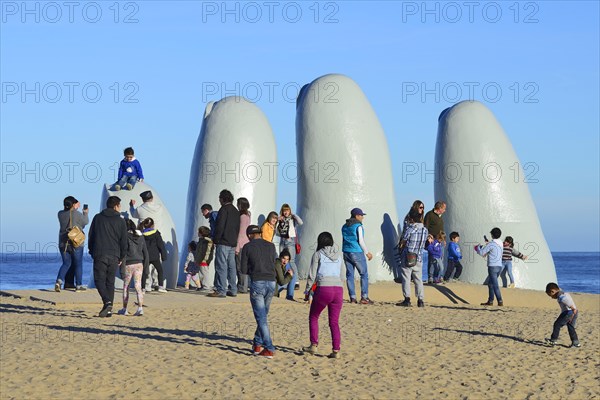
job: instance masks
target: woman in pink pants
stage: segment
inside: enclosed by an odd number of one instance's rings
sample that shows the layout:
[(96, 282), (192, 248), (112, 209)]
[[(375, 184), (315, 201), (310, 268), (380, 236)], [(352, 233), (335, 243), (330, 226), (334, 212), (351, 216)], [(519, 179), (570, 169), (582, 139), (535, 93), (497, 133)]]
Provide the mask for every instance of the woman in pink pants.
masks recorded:
[(316, 251), (312, 257), (305, 293), (305, 301), (310, 297), (314, 282), (316, 287), (310, 309), (309, 317), (310, 339), (311, 345), (303, 348), (304, 352), (315, 354), (318, 346), (318, 332), (319, 328), (318, 321), (321, 313), (327, 306), (328, 310), (329, 324), (332, 337), (332, 353), (327, 357), (332, 358), (340, 358), (341, 335), (339, 325), (339, 318), (341, 313), (343, 301), (343, 292), (341, 276), (342, 257), (335, 249), (332, 235), (328, 232), (322, 232), (318, 237)]

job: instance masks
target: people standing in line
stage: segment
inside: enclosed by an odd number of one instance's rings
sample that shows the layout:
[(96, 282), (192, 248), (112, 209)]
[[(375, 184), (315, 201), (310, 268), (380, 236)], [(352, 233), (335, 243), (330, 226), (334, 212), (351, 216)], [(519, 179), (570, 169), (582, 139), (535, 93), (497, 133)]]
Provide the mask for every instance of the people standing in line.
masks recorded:
[(240, 222), (240, 217), (238, 209), (233, 205), (234, 195), (228, 190), (222, 190), (219, 196), (219, 200), (221, 207), (218, 213), (213, 239), (216, 246), (216, 258), (215, 263), (216, 287), (214, 292), (206, 296), (213, 297), (223, 298), (227, 296), (237, 297), (237, 270), (235, 258), (235, 252), (239, 230)]
[(126, 255), (123, 281), (123, 308), (117, 312), (120, 315), (129, 315), (127, 308), (129, 296), (129, 285), (133, 276), (134, 281), (134, 285), (137, 296), (137, 301), (138, 307), (133, 316), (143, 316), (143, 304), (144, 296), (141, 283), (143, 271), (145, 267), (149, 262), (149, 255), (146, 246), (145, 240), (142, 233), (137, 229), (135, 223), (130, 219), (126, 220), (128, 230), (127, 234), (128, 240), (128, 246)]
[(482, 256), (487, 256), (488, 278), (488, 284), (489, 294), (487, 302), (480, 304), (484, 306), (493, 306), (494, 297), (495, 295), (499, 306), (503, 306), (503, 302), (500, 289), (498, 283), (498, 277), (502, 269), (502, 261), (503, 247), (502, 243), (499, 239), (501, 236), (501, 230), (496, 227), (491, 230), (492, 242), (486, 241), (485, 247), (479, 244), (474, 247), (477, 253)]
[(118, 177), (117, 181), (113, 186), (113, 191), (118, 191), (122, 189), (132, 190), (138, 181), (143, 181), (144, 179), (143, 171), (139, 162), (134, 155), (134, 151), (132, 147), (127, 147), (124, 151), (124, 159), (119, 163)]
[(295, 261), (296, 257), (296, 251), (297, 231), (296, 226), (301, 226), (303, 223), (302, 219), (297, 215), (293, 214), (290, 206), (286, 203), (284, 203), (281, 208), (277, 224), (277, 234), (281, 237), (279, 248), (280, 253), (283, 249), (287, 249), (290, 254), (290, 261), (288, 265), (294, 272), (292, 281), (288, 283), (286, 298), (289, 300), (293, 300), (294, 296), (294, 290), (299, 290), (298, 275), (298, 269)]
[(143, 202), (139, 207), (135, 208), (136, 201), (132, 199), (129, 204), (130, 204), (130, 214), (132, 218), (137, 218), (140, 222), (149, 217), (154, 218), (158, 215), (162, 214), (162, 210), (163, 206), (155, 202), (152, 192), (150, 190), (140, 193)]
[(346, 267), (346, 282), (350, 299), (350, 303), (358, 303), (356, 296), (354, 277), (354, 269), (356, 268), (360, 274), (361, 294), (360, 304), (373, 304), (368, 295), (368, 271), (367, 260), (372, 260), (372, 255), (367, 249), (364, 236), (364, 229), (362, 222), (366, 214), (359, 208), (353, 208), (351, 211), (351, 217), (346, 222), (342, 228), (343, 246), (342, 244), (343, 257)]
[(402, 283), (402, 267), (405, 256), (403, 249), (400, 249), (400, 241), (410, 224), (410, 217), (409, 217), (411, 210), (414, 210), (420, 214), (424, 214), (424, 203), (419, 200), (415, 200), (412, 205), (405, 217), (403, 221), (402, 230), (401, 234), (399, 236), (400, 239), (396, 248), (395, 262), (393, 268), (394, 282), (398, 283)]
[[(149, 217), (141, 222), (142, 233), (143, 233), (149, 255), (149, 264), (153, 265), (157, 272), (158, 276), (158, 281), (156, 285), (151, 285), (151, 289), (165, 294), (167, 291), (164, 284), (164, 273), (162, 263), (167, 259), (167, 253), (164, 241), (160, 232), (155, 228), (155, 224), (153, 219)], [(142, 279), (142, 285), (145, 290), (146, 287), (146, 281), (150, 275), (149, 273), (150, 267), (144, 269), (144, 273)]]
[(126, 257), (128, 247), (127, 228), (126, 221), (120, 216), (121, 206), (121, 201), (119, 197), (115, 196), (109, 196), (106, 202), (106, 208), (94, 216), (89, 231), (88, 250), (93, 259), (93, 269), (95, 285), (103, 302), (103, 307), (99, 314), (100, 317), (108, 317), (112, 316), (112, 309), (114, 297), (114, 288), (116, 271)]
[(427, 240), (426, 249), (428, 253), (428, 284), (434, 284), (441, 283), (441, 279), (442, 259), (442, 249), (445, 243), (445, 234), (442, 230), (435, 239), (430, 233)]
[[(515, 281), (512, 270), (512, 256), (516, 257), (522, 260), (526, 260), (527, 256), (514, 249), (514, 239), (510, 236), (506, 236), (506, 237), (503, 243), (503, 247), (502, 264), (503, 268), (501, 272), (501, 278), (503, 283), (503, 287), (514, 288), (515, 286)], [(507, 285), (507, 281), (506, 277), (507, 273), (511, 283)]]
[(55, 291), (60, 292), (61, 286), (64, 282), (68, 271), (73, 267), (75, 271), (76, 287), (76, 292), (85, 291), (86, 289), (82, 284), (83, 256), (83, 252), (84, 246), (82, 242), (80, 246), (76, 247), (68, 240), (68, 232), (73, 227), (77, 227), (83, 231), (84, 227), (89, 223), (88, 209), (84, 208), (82, 213), (78, 211), (80, 204), (78, 200), (72, 196), (66, 196), (63, 201), (63, 210), (58, 212), (59, 228), (59, 232), (58, 247), (61, 255), (62, 263), (57, 275), (55, 286)]
[(248, 293), (248, 276), (241, 273), (241, 252), (245, 244), (249, 242), (248, 236), (246, 235), (246, 231), (251, 222), (251, 212), (249, 211), (250, 205), (248, 199), (244, 197), (237, 198), (237, 207), (239, 211), (240, 224), (235, 252), (236, 267), (238, 284), (237, 282), (238, 293)]
[(276, 232), (276, 226), (278, 219), (278, 214), (274, 211), (270, 211), (261, 227), (261, 237), (265, 240), (269, 242), (273, 242)]
[(554, 323), (553, 326), (553, 330), (550, 338), (545, 338), (546, 345), (554, 346), (559, 337), (560, 330), (563, 326), (567, 325), (568, 332), (572, 343), (571, 346), (577, 348), (581, 347), (576, 330), (576, 325), (579, 313), (573, 300), (569, 293), (562, 291), (556, 283), (551, 282), (546, 285), (546, 294), (552, 298), (557, 300), (561, 309), (561, 313)]
[(214, 242), (212, 240), (210, 234), (211, 233), (209, 228), (205, 226), (198, 227), (198, 241), (195, 255), (195, 259), (199, 265), (199, 278), (201, 282), (200, 290), (209, 290), (208, 282), (209, 266), (213, 259), (215, 250)]
[(276, 297), (280, 297), (280, 292), (286, 288), (288, 283), (292, 281), (294, 274), (293, 270), (288, 267), (291, 257), (290, 253), (287, 249), (283, 249), (280, 253), (278, 258), (275, 261), (277, 277), (277, 282), (278, 284), (275, 293)]
[[(446, 212), (446, 203), (443, 201), (438, 201), (434, 204), (434, 208), (425, 214), (424, 219), (424, 226), (428, 231), (434, 238), (440, 233), (438, 232), (444, 231), (444, 223), (442, 215)], [(425, 265), (429, 265), (428, 255), (425, 251), (423, 255), (424, 256), (423, 263)], [(442, 254), (440, 258), (444, 259), (444, 253), (442, 248)]]
[(405, 298), (403, 302), (396, 305), (407, 307), (412, 306), (410, 296), (410, 284), (412, 279), (415, 286), (415, 293), (418, 300), (417, 303), (418, 307), (424, 307), (424, 294), (422, 278), (422, 269), (423, 261), (422, 256), (424, 247), (429, 233), (423, 224), (423, 215), (412, 209), (409, 216), (411, 223), (401, 239), (401, 247), (405, 249), (405, 259), (402, 268), (402, 286), (403, 294)]
[(448, 260), (446, 270), (444, 274), (444, 282), (448, 282), (452, 280), (456, 281), (460, 276), (462, 272), (463, 267), (460, 261), (462, 259), (462, 255), (460, 245), (459, 246), (460, 237), (458, 232), (452, 232), (450, 235), (450, 242), (448, 245)]
[(275, 260), (277, 256), (274, 244), (261, 238), (261, 232), (259, 227), (255, 225), (250, 225), (247, 229), (247, 233), (249, 241), (242, 250), (241, 261), (241, 272), (250, 276), (250, 300), (257, 325), (254, 336), (252, 350), (254, 355), (269, 358), (273, 358), (275, 350), (271, 337), (268, 322), (268, 315), (272, 299), (275, 292), (277, 272), (276, 273)]
[(332, 235), (328, 232), (321, 232), (317, 239), (317, 248), (311, 259), (305, 292), (305, 298), (307, 302), (316, 282), (316, 288), (313, 294), (309, 315), (310, 345), (301, 349), (305, 352), (312, 354), (317, 352), (319, 341), (319, 316), (326, 307), (328, 311), (329, 326), (332, 338), (332, 351), (328, 358), (339, 358), (341, 346), (341, 333), (339, 325), (339, 319), (343, 306), (343, 284), (341, 279), (342, 257), (335, 249)]
[(200, 268), (195, 258), (195, 254), (197, 250), (197, 244), (194, 240), (188, 243), (188, 254), (185, 261), (184, 266), (184, 273), (186, 274), (186, 278), (184, 286), (186, 290), (190, 288), (190, 282), (193, 280), (196, 285), (196, 290), (200, 291), (202, 286), (201, 282), (199, 278), (199, 274)]
[(212, 205), (208, 204), (203, 204), (201, 207), (201, 212), (204, 217), (208, 220), (211, 233), (211, 237), (214, 241), (214, 236), (218, 214), (218, 211), (213, 210), (213, 209)]

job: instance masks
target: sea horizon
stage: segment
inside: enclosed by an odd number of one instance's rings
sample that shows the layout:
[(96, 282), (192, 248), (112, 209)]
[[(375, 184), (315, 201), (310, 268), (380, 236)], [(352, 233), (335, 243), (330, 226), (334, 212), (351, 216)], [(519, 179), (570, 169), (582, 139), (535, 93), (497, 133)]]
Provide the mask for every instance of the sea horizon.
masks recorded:
[[(0, 290), (12, 290), (45, 289), (52, 288), (61, 263), (61, 258), (59, 252), (38, 253), (0, 253)], [(562, 252), (552, 252), (559, 284), (563, 290), (578, 293), (600, 294), (600, 252), (560, 251)], [(83, 266), (83, 284), (87, 285), (90, 279), (93, 261), (90, 255), (85, 252)], [(38, 264), (38, 271), (32, 274), (32, 268)]]

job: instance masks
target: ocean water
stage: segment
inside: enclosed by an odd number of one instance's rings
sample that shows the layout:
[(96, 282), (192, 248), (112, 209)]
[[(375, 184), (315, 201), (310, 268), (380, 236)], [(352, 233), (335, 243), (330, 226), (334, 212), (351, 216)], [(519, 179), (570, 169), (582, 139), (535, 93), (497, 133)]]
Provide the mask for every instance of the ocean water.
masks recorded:
[[(43, 289), (53, 288), (56, 277), (61, 264), (61, 258), (59, 254), (9, 254), (0, 254), (0, 290), (31, 289)], [(557, 269), (558, 283), (562, 289), (571, 292), (600, 294), (600, 252), (557, 252), (552, 254)], [(87, 253), (84, 257), (83, 270), (83, 284), (88, 285), (92, 269), (92, 260)]]

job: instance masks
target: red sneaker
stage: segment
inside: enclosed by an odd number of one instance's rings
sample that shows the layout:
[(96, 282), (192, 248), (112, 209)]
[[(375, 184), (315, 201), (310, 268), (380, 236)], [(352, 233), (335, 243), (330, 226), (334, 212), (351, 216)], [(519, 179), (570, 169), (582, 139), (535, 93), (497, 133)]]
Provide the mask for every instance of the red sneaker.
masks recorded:
[(258, 345), (253, 345), (252, 351), (255, 356), (260, 354), (261, 353), (263, 349), (262, 346)]
[(265, 348), (258, 354), (258, 356), (262, 356), (268, 358), (268, 359), (272, 359), (274, 355), (275, 354), (271, 351)]

